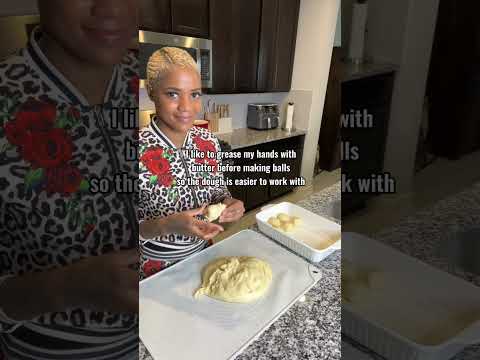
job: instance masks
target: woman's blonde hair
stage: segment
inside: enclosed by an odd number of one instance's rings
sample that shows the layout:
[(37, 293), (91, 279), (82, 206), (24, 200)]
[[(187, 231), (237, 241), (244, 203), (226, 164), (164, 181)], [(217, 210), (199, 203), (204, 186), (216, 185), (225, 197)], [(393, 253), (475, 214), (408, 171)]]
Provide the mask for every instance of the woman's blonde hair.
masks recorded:
[(192, 57), (189, 53), (182, 49), (174, 47), (163, 47), (153, 53), (149, 59), (147, 66), (147, 72), (146, 87), (149, 97), (153, 100), (154, 91), (157, 86), (158, 82), (176, 66), (182, 68), (190, 68), (199, 73), (197, 65)]

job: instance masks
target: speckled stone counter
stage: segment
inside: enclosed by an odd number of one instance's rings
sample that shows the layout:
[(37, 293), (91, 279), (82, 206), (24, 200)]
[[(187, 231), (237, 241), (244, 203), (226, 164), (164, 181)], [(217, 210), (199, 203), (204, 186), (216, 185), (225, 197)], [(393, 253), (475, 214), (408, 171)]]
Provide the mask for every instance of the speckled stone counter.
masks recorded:
[(219, 139), (228, 143), (229, 143), (233, 150), (266, 143), (280, 140), (292, 137), (305, 135), (307, 133), (303, 130), (285, 131), (279, 128), (270, 130), (257, 130), (245, 128), (240, 129), (235, 129), (232, 133), (216, 134)]
[[(341, 360), (341, 315), (340, 290), (341, 252), (337, 251), (317, 265), (323, 272), (323, 277), (306, 295), (306, 301), (296, 303), (240, 355), (235, 359), (240, 360), (270, 360), (274, 359), (297, 360)], [(332, 217), (333, 213), (330, 205), (340, 200), (340, 184), (338, 183), (297, 204), (313, 212), (331, 219), (339, 223), (341, 221)], [(140, 343), (140, 360), (153, 360), (144, 347)]]
[[(397, 225), (381, 231), (373, 237), (409, 255), (436, 267), (460, 277), (480, 287), (480, 276), (449, 268), (448, 263), (437, 255), (440, 241), (454, 229), (461, 230), (480, 225), (480, 182), (472, 187), (458, 194), (440, 201), (433, 206), (417, 213), (400, 221)], [(382, 358), (355, 344), (349, 339), (345, 338), (345, 344), (344, 349), (348, 349), (349, 355), (344, 357), (345, 360), (353, 360), (362, 359), (369, 360)], [(480, 343), (476, 346), (471, 346), (451, 360), (469, 360), (480, 359)]]

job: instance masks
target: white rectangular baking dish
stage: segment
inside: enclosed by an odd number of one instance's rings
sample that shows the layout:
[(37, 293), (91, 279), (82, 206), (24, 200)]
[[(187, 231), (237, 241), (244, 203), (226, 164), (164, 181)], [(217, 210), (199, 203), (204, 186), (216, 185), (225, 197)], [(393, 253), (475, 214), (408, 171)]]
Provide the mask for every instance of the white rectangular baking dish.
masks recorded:
[[(298, 254), (312, 262), (320, 262), (335, 251), (341, 249), (341, 226), (334, 222), (294, 204), (287, 202), (283, 202), (278, 204), (265, 206), (256, 216), (257, 223), (260, 231), (287, 247)], [(268, 218), (277, 216), (280, 213), (284, 213), (290, 216), (296, 216), (302, 219), (303, 224), (292, 231), (287, 233), (275, 228), (268, 223)], [(305, 243), (315, 241), (321, 232), (327, 232), (339, 236), (339, 240), (323, 250), (318, 250)]]
[[(480, 303), (480, 288), (431, 266), (379, 242), (359, 234), (351, 233), (343, 233), (342, 239), (344, 243), (342, 250), (342, 258), (364, 268), (401, 273), (402, 278), (408, 280), (409, 288), (403, 289), (406, 296), (415, 292), (420, 292), (422, 296), (426, 295), (431, 299), (432, 303), (437, 302), (461, 310)], [(447, 360), (469, 346), (480, 342), (480, 319), (458, 334), (441, 344), (430, 346), (419, 344), (397, 333), (360, 313), (353, 305), (342, 301), (342, 332), (358, 342), (389, 360)]]

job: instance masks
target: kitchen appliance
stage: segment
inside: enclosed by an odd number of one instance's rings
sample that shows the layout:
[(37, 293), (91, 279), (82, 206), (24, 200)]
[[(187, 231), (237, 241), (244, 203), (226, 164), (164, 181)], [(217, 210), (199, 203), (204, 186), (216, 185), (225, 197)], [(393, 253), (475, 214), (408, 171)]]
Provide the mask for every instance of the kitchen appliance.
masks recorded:
[(212, 41), (208, 39), (181, 36), (177, 35), (145, 31), (139, 31), (139, 66), (140, 86), (144, 88), (144, 82), (146, 78), (146, 68), (150, 57), (155, 51), (165, 47), (177, 47), (186, 51), (190, 54), (197, 64), (201, 75), (202, 85), (203, 88), (211, 88), (213, 84), (212, 79)]
[[(154, 359), (179, 359), (220, 360), (233, 359), (258, 337), (322, 278), (322, 271), (318, 268), (261, 234), (251, 230), (244, 230), (175, 265), (140, 282), (140, 299), (139, 330), (141, 339)], [(273, 277), (270, 287), (264, 297), (252, 303), (242, 304), (227, 303), (204, 296), (196, 300), (193, 295), (201, 283), (201, 271), (212, 260), (226, 256), (254, 256), (269, 263), (272, 269)], [(188, 346), (184, 345), (188, 338)]]
[(252, 103), (248, 104), (247, 123), (247, 127), (250, 128), (260, 130), (265, 130), (274, 129), (278, 127), (279, 123), (279, 108), (278, 104), (272, 103)]

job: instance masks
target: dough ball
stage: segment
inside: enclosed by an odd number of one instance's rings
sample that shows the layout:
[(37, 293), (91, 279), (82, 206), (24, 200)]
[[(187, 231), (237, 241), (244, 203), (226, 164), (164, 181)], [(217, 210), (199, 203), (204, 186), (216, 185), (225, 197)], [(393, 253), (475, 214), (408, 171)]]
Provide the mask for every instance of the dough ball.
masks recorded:
[(291, 221), (290, 216), (284, 213), (281, 213), (277, 215), (278, 220), (280, 220), (282, 222), (289, 222)]
[(296, 216), (292, 216), (291, 219), (291, 221), (295, 227), (302, 225), (303, 223), (302, 219)]
[(295, 227), (293, 223), (289, 222), (283, 222), (281, 226), (281, 229), (285, 232), (289, 232), (293, 231)]
[(269, 264), (259, 259), (252, 257), (226, 257), (214, 260), (205, 267), (202, 273), (202, 285), (196, 292), (194, 296), (197, 298), (204, 294), (212, 298), (226, 302), (239, 303), (248, 303), (259, 299), (267, 292), (272, 280), (272, 271)]
[(280, 228), (281, 226), (281, 222), (278, 218), (274, 217), (270, 217), (268, 221), (269, 224), (275, 228)]
[(211, 205), (207, 207), (206, 212), (206, 216), (209, 222), (212, 222), (218, 219), (227, 206), (226, 205), (222, 203), (218, 203), (218, 204)]

